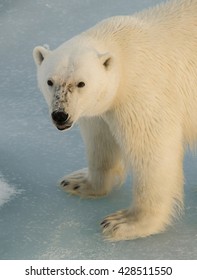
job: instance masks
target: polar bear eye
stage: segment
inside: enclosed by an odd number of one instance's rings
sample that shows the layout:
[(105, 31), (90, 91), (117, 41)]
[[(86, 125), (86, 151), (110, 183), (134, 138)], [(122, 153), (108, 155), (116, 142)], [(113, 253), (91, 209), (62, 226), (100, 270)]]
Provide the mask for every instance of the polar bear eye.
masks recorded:
[(77, 86), (79, 88), (81, 88), (85, 86), (85, 83), (82, 81), (78, 83)]
[(48, 86), (52, 87), (53, 85), (53, 81), (51, 79), (47, 80), (47, 82)]

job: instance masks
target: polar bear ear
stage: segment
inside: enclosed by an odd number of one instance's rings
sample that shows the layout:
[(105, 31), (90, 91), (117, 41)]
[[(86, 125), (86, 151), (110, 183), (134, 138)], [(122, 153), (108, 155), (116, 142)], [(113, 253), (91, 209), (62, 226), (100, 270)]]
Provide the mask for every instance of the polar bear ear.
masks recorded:
[(109, 70), (112, 64), (113, 59), (110, 53), (106, 53), (104, 54), (100, 54), (99, 57), (101, 62), (106, 69), (107, 70)]
[(33, 52), (33, 56), (35, 63), (37, 66), (41, 65), (46, 56), (50, 53), (50, 50), (48, 48), (40, 46), (38, 46), (34, 48)]

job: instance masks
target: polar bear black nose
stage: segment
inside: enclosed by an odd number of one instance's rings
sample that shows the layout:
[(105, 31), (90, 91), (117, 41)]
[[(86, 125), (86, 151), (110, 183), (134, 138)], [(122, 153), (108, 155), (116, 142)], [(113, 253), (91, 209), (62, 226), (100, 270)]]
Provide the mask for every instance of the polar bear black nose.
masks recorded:
[(58, 123), (65, 123), (68, 119), (69, 115), (66, 113), (62, 111), (53, 111), (51, 115), (53, 120)]

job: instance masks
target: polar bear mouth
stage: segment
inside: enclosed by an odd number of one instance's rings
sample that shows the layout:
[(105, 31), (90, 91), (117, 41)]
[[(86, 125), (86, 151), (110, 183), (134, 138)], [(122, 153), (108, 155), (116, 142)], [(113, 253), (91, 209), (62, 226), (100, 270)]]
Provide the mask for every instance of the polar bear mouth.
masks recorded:
[(61, 130), (65, 130), (70, 128), (71, 127), (73, 123), (70, 119), (69, 115), (62, 110), (56, 110), (51, 113), (52, 120), (55, 125), (57, 128), (57, 129)]
[(58, 130), (62, 130), (60, 131), (65, 130), (66, 130), (72, 127), (72, 123), (58, 123), (53, 121)]

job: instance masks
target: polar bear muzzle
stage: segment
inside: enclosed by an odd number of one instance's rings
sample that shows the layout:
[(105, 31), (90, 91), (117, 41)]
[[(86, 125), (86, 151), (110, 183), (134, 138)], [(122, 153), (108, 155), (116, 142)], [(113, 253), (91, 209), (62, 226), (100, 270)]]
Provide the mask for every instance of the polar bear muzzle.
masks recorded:
[(51, 116), (54, 123), (59, 130), (64, 130), (70, 128), (72, 125), (71, 121), (70, 123), (69, 120), (69, 115), (63, 111), (61, 110), (62, 111), (58, 110), (56, 110), (52, 112)]

